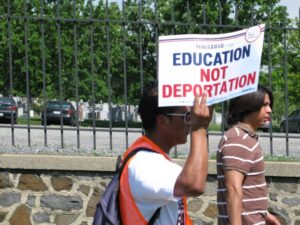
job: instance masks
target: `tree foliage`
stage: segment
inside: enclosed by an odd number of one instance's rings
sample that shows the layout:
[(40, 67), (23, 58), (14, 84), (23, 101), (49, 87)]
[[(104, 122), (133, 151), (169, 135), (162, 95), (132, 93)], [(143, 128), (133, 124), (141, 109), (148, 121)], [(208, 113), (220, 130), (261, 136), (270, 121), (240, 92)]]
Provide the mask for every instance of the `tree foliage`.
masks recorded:
[[(84, 100), (92, 102), (105, 102), (137, 104), (144, 82), (156, 78), (157, 72), (157, 41), (159, 35), (194, 33), (223, 33), (233, 31), (256, 24), (263, 23), (267, 25), (262, 61), (262, 65), (267, 66), (268, 70), (262, 72), (260, 82), (271, 87), (275, 95), (276, 102), (274, 111), (279, 115), (284, 114), (283, 100), (288, 93), (288, 109), (299, 108), (299, 67), (300, 63), (299, 40), (299, 21), (289, 20), (286, 8), (278, 5), (279, 0), (258, 0), (254, 1), (230, 0), (191, 1), (169, 0), (164, 1), (144, 0), (128, 0), (119, 4), (108, 1), (76, 0), (9, 0), (0, 2), (0, 70), (0, 89), (3, 95), (14, 95), (41, 98), (45, 100), (55, 98), (59, 99)], [(296, 28), (286, 29), (293, 24)]]

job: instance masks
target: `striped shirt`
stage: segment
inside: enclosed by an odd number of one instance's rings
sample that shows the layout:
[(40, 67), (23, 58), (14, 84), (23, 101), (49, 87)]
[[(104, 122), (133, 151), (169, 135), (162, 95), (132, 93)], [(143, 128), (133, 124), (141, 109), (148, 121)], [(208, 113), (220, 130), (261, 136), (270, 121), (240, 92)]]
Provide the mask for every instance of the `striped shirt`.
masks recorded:
[(217, 170), (218, 178), (217, 201), (219, 214), (218, 217), (218, 225), (228, 225), (229, 223), (226, 205), (226, 189), (224, 179), (224, 170), (235, 170), (244, 174), (244, 179), (242, 185), (243, 198), (242, 201), (242, 225), (261, 225), (266, 223), (263, 215), (267, 210), (267, 190), (264, 172), (265, 168), (262, 150), (258, 142), (258, 137), (256, 133), (252, 131), (243, 124), (239, 123), (227, 131), (226, 131), (219, 144), (217, 154)]

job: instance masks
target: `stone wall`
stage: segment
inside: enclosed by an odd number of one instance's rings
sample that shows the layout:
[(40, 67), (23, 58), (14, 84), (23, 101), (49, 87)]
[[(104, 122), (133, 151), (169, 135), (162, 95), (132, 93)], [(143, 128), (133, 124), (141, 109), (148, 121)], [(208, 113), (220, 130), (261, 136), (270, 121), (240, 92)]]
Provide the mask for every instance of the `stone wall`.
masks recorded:
[(94, 214), (96, 204), (107, 183), (111, 179), (111, 175), (90, 173), (75, 174), (71, 172), (43, 171), (26, 172), (20, 171), (4, 171), (0, 173), (0, 224), (15, 225), (46, 224), (67, 225), (69, 224), (84, 225), (92, 224), (92, 218)]
[[(29, 162), (29, 157), (16, 156), (10, 157), (0, 156), (0, 224), (8, 225), (91, 225), (96, 205), (107, 184), (110, 180), (112, 176), (115, 161), (96, 157), (92, 157), (87, 159), (81, 159), (76, 157), (66, 158), (60, 156), (60, 160), (47, 156), (43, 160), (34, 156)], [(300, 225), (300, 180), (299, 175), (300, 163), (293, 163), (291, 164), (267, 164), (267, 176), (269, 195), (269, 211), (278, 215), (281, 220), (283, 225)], [(216, 204), (216, 185), (215, 164), (212, 160), (210, 164), (205, 195), (197, 198), (189, 198), (189, 213), (195, 225), (199, 224), (211, 225), (216, 224), (216, 217), (217, 213)], [(175, 160), (179, 164), (184, 164), (183, 160)], [(52, 160), (52, 168), (46, 163)], [(15, 157), (19, 157), (19, 162), (14, 161)], [(86, 161), (82, 167), (81, 160)], [(44, 164), (44, 169), (39, 168)], [(94, 164), (95, 160), (100, 164)], [(70, 169), (61, 169), (66, 167)], [(62, 166), (63, 159), (65, 161)]]

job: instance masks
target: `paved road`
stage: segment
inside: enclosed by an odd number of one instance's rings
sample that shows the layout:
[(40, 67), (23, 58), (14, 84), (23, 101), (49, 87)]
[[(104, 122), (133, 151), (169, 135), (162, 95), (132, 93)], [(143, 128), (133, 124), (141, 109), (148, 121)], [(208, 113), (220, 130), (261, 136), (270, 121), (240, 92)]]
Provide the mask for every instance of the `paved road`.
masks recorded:
[[(131, 144), (135, 139), (141, 135), (141, 129), (131, 129), (126, 133), (123, 128), (110, 130), (105, 128), (93, 130), (92, 128), (81, 128), (78, 132), (75, 127), (64, 126), (65, 130), (61, 131), (60, 126), (48, 126), (46, 132), (45, 131), (42, 126), (31, 126), (29, 130), (27, 126), (22, 125), (18, 125), (12, 130), (9, 124), (0, 124), (0, 152), (23, 153), (34, 153), (41, 154), (43, 153), (77, 155), (115, 155), (123, 152), (127, 145)], [(283, 156), (287, 154), (287, 143), (288, 143), (289, 156), (300, 157), (300, 134), (289, 134), (290, 138), (286, 139), (286, 134), (280, 133), (273, 133), (272, 139), (268, 133), (259, 132), (260, 137), (259, 139), (265, 154), (270, 154), (271, 145), (273, 148), (273, 154), (276, 156)], [(215, 154), (219, 140), (221, 136), (221, 132), (211, 132), (209, 136), (209, 150), (211, 154)], [(177, 150), (173, 149), (171, 153), (174, 155), (176, 150), (178, 157), (187, 155), (189, 143), (188, 144), (177, 146)], [(47, 144), (45, 147), (45, 139)], [(78, 143), (80, 147), (78, 149)]]

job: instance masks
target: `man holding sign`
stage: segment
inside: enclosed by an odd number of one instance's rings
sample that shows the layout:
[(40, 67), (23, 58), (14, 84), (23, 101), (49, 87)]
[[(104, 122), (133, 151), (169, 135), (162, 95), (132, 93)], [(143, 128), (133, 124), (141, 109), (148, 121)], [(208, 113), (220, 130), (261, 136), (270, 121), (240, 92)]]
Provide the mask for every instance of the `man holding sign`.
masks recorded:
[[(196, 95), (193, 106), (158, 107), (158, 90), (157, 85), (153, 84), (146, 87), (138, 108), (145, 134), (134, 142), (130, 148), (125, 152), (125, 156), (137, 148), (141, 149), (127, 164), (122, 174), (120, 181), (120, 192), (119, 197), (122, 220), (122, 224), (127, 225), (133, 225), (150, 224), (151, 218), (160, 207), (160, 215), (155, 221), (155, 225), (193, 225), (187, 213), (187, 206), (186, 197), (197, 196), (204, 192), (208, 168), (207, 129), (212, 117), (213, 107), (207, 107), (206, 101), (207, 97), (205, 93), (202, 96)], [(189, 134), (191, 138), (191, 143), (190, 150), (185, 164), (182, 168), (171, 160), (168, 155), (171, 149), (176, 145), (186, 143)]]

